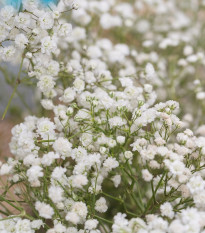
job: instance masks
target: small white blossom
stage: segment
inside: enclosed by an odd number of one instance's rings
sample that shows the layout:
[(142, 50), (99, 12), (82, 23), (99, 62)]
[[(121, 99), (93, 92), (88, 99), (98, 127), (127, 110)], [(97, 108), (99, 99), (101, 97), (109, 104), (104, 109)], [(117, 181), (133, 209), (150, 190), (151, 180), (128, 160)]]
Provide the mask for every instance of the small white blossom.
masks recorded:
[(102, 197), (96, 201), (95, 206), (95, 210), (101, 213), (102, 213), (106, 212), (108, 208), (106, 202), (105, 198)]
[(54, 211), (52, 207), (50, 205), (43, 202), (38, 201), (35, 203), (35, 207), (38, 212), (40, 216), (46, 219), (51, 219), (54, 213)]

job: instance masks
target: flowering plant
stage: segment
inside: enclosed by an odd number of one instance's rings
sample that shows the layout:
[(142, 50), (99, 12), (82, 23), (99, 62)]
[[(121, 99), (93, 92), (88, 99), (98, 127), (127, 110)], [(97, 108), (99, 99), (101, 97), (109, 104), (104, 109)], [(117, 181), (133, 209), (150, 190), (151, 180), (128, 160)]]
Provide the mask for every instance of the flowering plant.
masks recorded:
[[(185, 106), (181, 111), (177, 100), (185, 101), (176, 91), (183, 86), (180, 82), (204, 65), (204, 54), (198, 50), (194, 55), (194, 49), (190, 44), (198, 34), (191, 31), (199, 21), (189, 21), (187, 17), (185, 7), (174, 1), (160, 1), (161, 5), (152, 1), (136, 1), (134, 5), (121, 1), (102, 1), (84, 0), (78, 5), (72, 1), (60, 1), (57, 6), (52, 5), (42, 8), (37, 1), (24, 0), (21, 12), (17, 13), (11, 6), (5, 6), (0, 10), (1, 24), (1, 52), (3, 61), (12, 61), (20, 55), (21, 61), (16, 85), (3, 116), (4, 118), (18, 86), (23, 82), (31, 81), (42, 95), (40, 101), (45, 113), (40, 116), (26, 116), (23, 122), (13, 127), (10, 148), (13, 157), (0, 165), (0, 174), (3, 184), (0, 198), (1, 210), (0, 229), (2, 233), (6, 232), (89, 233), (170, 233), (205, 232), (205, 172), (205, 140), (204, 125), (199, 126), (203, 120), (203, 114), (192, 111), (187, 115)], [(197, 87), (193, 89), (193, 105), (203, 98), (203, 91), (199, 80), (187, 81), (187, 85), (193, 81)], [(153, 16), (146, 20), (135, 15), (134, 11), (150, 10), (153, 5)], [(171, 52), (164, 55), (169, 46), (181, 50), (173, 60)], [(166, 21), (162, 23), (161, 28), (158, 24), (160, 18), (165, 18), (166, 12), (173, 21), (171, 25)], [(132, 44), (124, 44), (126, 36), (119, 28), (126, 30), (132, 39)], [(140, 47), (138, 52), (134, 45), (133, 35), (139, 35)], [(148, 21), (156, 19), (150, 33), (148, 32), (151, 26)], [(121, 35), (123, 43), (114, 43)], [(197, 119), (192, 126), (191, 121), (194, 115)], [(100, 29), (91, 24), (96, 20)], [(186, 31), (187, 37), (182, 37), (182, 30)], [(113, 39), (105, 38), (106, 31)], [(193, 8), (191, 12), (195, 16), (197, 10)], [(69, 22), (74, 22), (73, 30)], [(166, 93), (161, 95), (163, 87)], [(180, 24), (175, 22), (180, 19)], [(5, 183), (3, 176), (7, 178)]]

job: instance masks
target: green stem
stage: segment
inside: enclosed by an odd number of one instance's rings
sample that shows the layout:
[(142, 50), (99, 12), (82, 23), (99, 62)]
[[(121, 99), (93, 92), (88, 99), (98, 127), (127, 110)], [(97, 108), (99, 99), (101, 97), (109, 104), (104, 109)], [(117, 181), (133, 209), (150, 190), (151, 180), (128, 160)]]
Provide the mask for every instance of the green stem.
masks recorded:
[(144, 209), (143, 201), (142, 200), (142, 196), (139, 185), (138, 181), (135, 177), (135, 175), (134, 175), (131, 167), (129, 163), (127, 162), (129, 170), (132, 176), (133, 182), (134, 180), (137, 187), (138, 194), (140, 199), (140, 202)]
[(94, 217), (105, 222), (110, 223), (108, 224), (113, 224), (113, 222), (108, 220), (96, 215), (94, 215)]
[(2, 210), (0, 210), (0, 213), (6, 216), (7, 216), (11, 215), (6, 212)]
[(148, 202), (147, 206), (144, 212), (144, 216), (145, 215), (151, 206), (154, 198), (155, 201), (155, 196), (157, 192), (157, 191), (161, 184), (165, 175), (166, 175), (166, 171), (165, 171), (160, 180), (158, 184), (157, 185), (156, 189), (154, 191), (153, 189), (153, 194), (149, 201)]
[(7, 112), (13, 98), (16, 92), (18, 86), (20, 82), (20, 77), (23, 65), (24, 56), (23, 55), (21, 62), (20, 67), (16, 81), (16, 84), (12, 93), (10, 97), (7, 105), (2, 116), (2, 121), (5, 117)]
[(99, 222), (103, 229), (105, 233), (109, 233), (104, 225), (101, 220), (98, 219)]
[(49, 140), (39, 140), (35, 141), (38, 143), (45, 142), (55, 142), (55, 140), (51, 139)]
[(17, 206), (10, 202), (2, 196), (0, 196), (0, 200), (1, 199), (7, 203), (11, 206), (20, 211), (24, 210), (20, 207), (17, 207)]
[(12, 216), (0, 219), (0, 221), (3, 221), (15, 218), (18, 218), (22, 215), (14, 215)]
[(106, 193), (102, 192), (102, 194), (110, 198), (120, 202), (122, 203), (124, 201), (111, 195)]

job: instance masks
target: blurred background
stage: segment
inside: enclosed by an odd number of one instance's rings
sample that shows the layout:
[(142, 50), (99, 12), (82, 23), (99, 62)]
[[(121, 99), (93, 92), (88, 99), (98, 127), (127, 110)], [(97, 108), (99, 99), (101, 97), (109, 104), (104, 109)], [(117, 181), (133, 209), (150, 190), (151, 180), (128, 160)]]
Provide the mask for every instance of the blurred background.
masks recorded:
[[(10, 155), (8, 142), (9, 143), (11, 135), (11, 128), (16, 124), (22, 121), (25, 115), (31, 114), (37, 114), (37, 110), (38, 96), (35, 92), (34, 88), (28, 85), (20, 84), (18, 87), (17, 91), (13, 98), (6, 114), (5, 118), (0, 120), (0, 155), (1, 159), (3, 159)], [(0, 67), (0, 119), (2, 116), (8, 103), (9, 99), (12, 94), (14, 87), (16, 83), (16, 78), (18, 71), (18, 66), (1, 62)]]

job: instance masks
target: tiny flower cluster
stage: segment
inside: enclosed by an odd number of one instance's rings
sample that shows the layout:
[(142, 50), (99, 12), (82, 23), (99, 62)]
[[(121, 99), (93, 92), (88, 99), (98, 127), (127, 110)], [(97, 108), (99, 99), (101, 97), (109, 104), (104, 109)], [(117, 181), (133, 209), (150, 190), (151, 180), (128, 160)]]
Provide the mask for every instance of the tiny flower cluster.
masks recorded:
[[(0, 231), (20, 233), (30, 232), (63, 233), (197, 233), (205, 233), (205, 125), (198, 126), (203, 114), (191, 129), (192, 118), (199, 113), (185, 114), (187, 106), (182, 106), (182, 112), (177, 101), (172, 100), (187, 94), (182, 89), (177, 93), (185, 78), (191, 75), (204, 65), (204, 54), (199, 47), (195, 48), (194, 41), (204, 25), (194, 18), (198, 9), (193, 7), (189, 18), (184, 5), (174, 1), (156, 1), (138, 0), (131, 4), (126, 1), (104, 0), (81, 0), (78, 5), (72, 0), (61, 1), (56, 5), (42, 6), (37, 1), (23, 0), (22, 11), (18, 13), (9, 5), (0, 10), (0, 39), (1, 47), (0, 52), (3, 61), (9, 61), (19, 53), (22, 58), (19, 75), (23, 68), (27, 69), (27, 79), (31, 80), (35, 77), (37, 89), (42, 93), (40, 102), (45, 113), (42, 117), (26, 116), (23, 122), (13, 127), (10, 149), (15, 158), (9, 158), (6, 163), (0, 164), (0, 176), (7, 176), (7, 183), (0, 197), (2, 203)], [(196, 101), (203, 100), (203, 84), (198, 80), (190, 78), (194, 88), (192, 93)], [(4, 202), (16, 210), (17, 214), (11, 214)], [(139, 37), (139, 47), (135, 42), (133, 35)], [(73, 29), (67, 18), (76, 25)], [(181, 112), (184, 122), (177, 116)], [(10, 196), (11, 191), (15, 196), (13, 201)], [(185, 100), (181, 97), (180, 105)], [(71, 11), (68, 17), (65, 13)]]
[[(98, 73), (95, 69), (91, 71), (96, 77), (91, 86), (81, 79), (84, 83), (83, 88), (76, 84), (79, 78), (73, 78), (68, 87), (64, 91), (59, 93), (58, 103), (47, 99), (42, 100), (42, 106), (53, 112), (53, 120), (45, 117), (38, 118), (34, 116), (27, 116), (24, 122), (17, 125), (12, 129), (11, 151), (15, 158), (0, 166), (0, 175), (10, 175), (9, 182), (17, 185), (16, 195), (25, 202), (33, 204), (33, 216), (45, 224), (40, 227), (48, 230), (45, 232), (104, 232), (102, 229), (107, 222), (106, 213), (112, 206), (112, 200), (118, 201), (128, 216), (136, 216), (138, 219), (125, 220), (125, 214), (116, 215), (112, 229), (113, 233), (118, 233), (122, 231), (131, 232), (141, 232), (140, 226), (150, 232), (159, 229), (163, 232), (173, 232), (177, 224), (186, 224), (179, 213), (182, 208), (185, 212), (194, 211), (198, 233), (203, 228), (197, 216), (203, 216), (205, 212), (204, 195), (205, 185), (203, 168), (205, 164), (203, 156), (205, 145), (205, 137), (196, 137), (190, 129), (184, 129), (178, 133), (174, 133), (185, 125), (176, 115), (179, 105), (176, 101), (170, 101), (153, 105), (156, 96), (150, 84), (139, 85), (135, 78), (121, 78), (116, 82), (111, 76), (108, 83), (101, 86), (97, 78)], [(114, 195), (105, 189), (108, 184), (119, 193)], [(85, 73), (90, 61), (84, 61), (83, 65)], [(150, 221), (144, 222), (141, 216), (145, 216)], [(134, 201), (134, 205), (130, 206), (129, 200)], [(157, 215), (157, 209), (162, 213)], [(195, 208), (189, 209), (193, 204)], [(170, 224), (168, 219), (173, 220)], [(20, 184), (25, 184), (22, 188)], [(156, 210), (152, 211), (155, 206)]]

